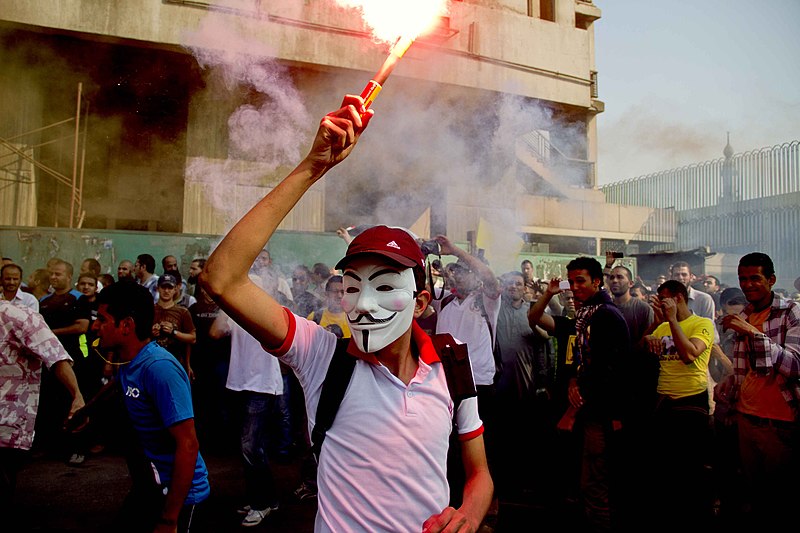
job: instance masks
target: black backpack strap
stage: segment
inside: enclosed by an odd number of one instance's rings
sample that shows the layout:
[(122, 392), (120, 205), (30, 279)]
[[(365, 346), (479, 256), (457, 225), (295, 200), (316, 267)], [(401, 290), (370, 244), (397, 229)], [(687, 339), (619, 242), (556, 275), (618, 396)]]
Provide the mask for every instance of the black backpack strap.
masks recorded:
[(440, 311), (443, 309), (456, 298), (456, 295), (453, 293), (450, 294), (441, 299)]
[(454, 403), (454, 422), (455, 424), (457, 410), (462, 400), (477, 396), (477, 392), (472, 374), (467, 344), (457, 344), (455, 340), (448, 332), (430, 336), (434, 347), (442, 363), (450, 395)]
[(345, 394), (353, 373), (357, 358), (347, 353), (347, 348), (350, 338), (337, 339), (336, 347), (324, 380), (317, 408), (315, 423), (311, 433), (312, 453), (318, 462), (322, 444), (328, 431), (332, 425)]
[(318, 307), (313, 310), (312, 319), (312, 321), (316, 323), (316, 324), (320, 324), (321, 322), (324, 311), (324, 307)]

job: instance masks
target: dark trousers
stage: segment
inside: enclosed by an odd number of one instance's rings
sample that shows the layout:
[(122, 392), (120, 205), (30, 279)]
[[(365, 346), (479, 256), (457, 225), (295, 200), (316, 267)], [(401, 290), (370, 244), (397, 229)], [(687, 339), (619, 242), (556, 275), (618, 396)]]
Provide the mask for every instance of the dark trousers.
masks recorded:
[(713, 503), (709, 474), (706, 470), (711, 440), (711, 429), (708, 411), (708, 392), (704, 391), (696, 395), (675, 399), (659, 397), (653, 419), (652, 438), (650, 447), (652, 471), (650, 493), (668, 495), (685, 494), (678, 505), (670, 505), (667, 513), (658, 498), (654, 498), (654, 512), (660, 517), (657, 530), (672, 531), (677, 527), (693, 524), (700, 528), (708, 526)]
[(252, 508), (261, 510), (277, 505), (277, 497), (274, 479), (268, 457), (270, 437), (274, 440), (277, 434), (276, 423), (279, 399), (277, 395), (245, 391), (237, 392), (243, 415), (241, 430), (241, 453), (244, 472), (245, 486), (247, 502)]
[(4, 522), (7, 518), (11, 523), (8, 523), (9, 531), (13, 530), (14, 521), (18, 515), (13, 511), (14, 502), (14, 492), (16, 485), (18, 473), (22, 468), (30, 459), (30, 454), (27, 450), (23, 450), (11, 448), (0, 448), (0, 516)]

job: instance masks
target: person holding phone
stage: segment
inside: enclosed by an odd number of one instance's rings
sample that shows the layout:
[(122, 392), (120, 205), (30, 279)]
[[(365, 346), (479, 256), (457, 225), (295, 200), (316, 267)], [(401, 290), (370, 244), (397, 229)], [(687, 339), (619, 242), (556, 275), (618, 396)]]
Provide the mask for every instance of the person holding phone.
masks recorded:
[(618, 487), (611, 483), (621, 467), (622, 458), (617, 452), (621, 443), (618, 434), (626, 417), (627, 366), (630, 358), (630, 340), (627, 326), (621, 313), (603, 288), (603, 271), (599, 261), (590, 257), (578, 257), (567, 265), (568, 283), (574, 298), (577, 311), (575, 319), (550, 316), (544, 312), (549, 300), (564, 291), (560, 278), (551, 279), (544, 296), (530, 309), (528, 317), (531, 326), (539, 325), (560, 340), (566, 337), (567, 343), (562, 379), (567, 378), (567, 408), (558, 425), (561, 430), (581, 432), (583, 451), (581, 461), (580, 492), (584, 505), (584, 512), (591, 528), (598, 531), (616, 530), (623, 517), (618, 515), (617, 496)]

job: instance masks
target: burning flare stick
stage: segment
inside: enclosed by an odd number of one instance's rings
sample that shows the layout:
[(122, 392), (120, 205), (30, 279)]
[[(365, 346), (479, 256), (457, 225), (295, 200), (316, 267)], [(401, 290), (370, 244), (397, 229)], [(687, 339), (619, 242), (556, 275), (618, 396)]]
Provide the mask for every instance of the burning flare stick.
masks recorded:
[(378, 72), (367, 84), (361, 94), (361, 96), (364, 100), (364, 104), (365, 110), (369, 108), (371, 104), (377, 97), (381, 90), (383, 85), (399, 61), (403, 56), (414, 41), (414, 39), (406, 36), (401, 36), (391, 49), (389, 55)]

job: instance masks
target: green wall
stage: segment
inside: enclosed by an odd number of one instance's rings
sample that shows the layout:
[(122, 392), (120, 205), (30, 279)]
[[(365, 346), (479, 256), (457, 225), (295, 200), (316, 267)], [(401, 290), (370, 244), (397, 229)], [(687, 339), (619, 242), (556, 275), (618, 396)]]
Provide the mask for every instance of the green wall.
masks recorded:
[[(566, 279), (566, 265), (578, 255), (566, 254), (540, 254), (536, 255), (524, 254), (520, 254), (519, 259), (520, 264), (522, 260), (527, 259), (531, 261), (533, 265), (535, 277), (546, 280), (559, 276)], [(615, 264), (620, 264), (629, 268), (635, 277), (637, 274), (637, 263), (635, 258), (630, 257), (626, 257), (618, 260)], [(593, 256), (599, 261), (602, 266), (605, 266), (605, 256)]]
[[(156, 274), (161, 274), (160, 260), (166, 255), (173, 255), (178, 258), (181, 272), (186, 277), (191, 260), (198, 257), (207, 257), (221, 237), (214, 235), (122, 231), (110, 230), (81, 230), (0, 226), (0, 255), (11, 258), (23, 268), (26, 277), (35, 269), (44, 267), (49, 258), (58, 257), (71, 263), (77, 272), (83, 260), (90, 257), (96, 258), (100, 263), (104, 273), (109, 272), (116, 278), (117, 265), (124, 259), (134, 261), (139, 254), (148, 253), (156, 257)], [(268, 247), (275, 263), (287, 272), (298, 262), (311, 266), (318, 261), (332, 266), (344, 255), (346, 248), (344, 241), (334, 234), (280, 231), (273, 237)]]
[[(116, 279), (116, 267), (123, 258), (135, 261), (137, 254), (148, 253), (156, 257), (156, 274), (161, 274), (160, 259), (167, 254), (178, 257), (181, 273), (186, 277), (191, 260), (198, 257), (207, 257), (221, 237), (214, 235), (122, 231), (110, 230), (81, 230), (0, 226), (0, 254), (4, 257), (9, 257), (22, 266), (26, 277), (35, 269), (44, 267), (49, 258), (59, 257), (71, 263), (77, 272), (84, 258), (93, 257), (100, 262), (103, 272), (111, 273)], [(311, 266), (318, 261), (332, 266), (344, 255), (346, 248), (344, 241), (334, 234), (290, 231), (278, 231), (270, 241), (269, 248), (274, 262), (288, 275), (293, 265), (300, 263)], [(552, 276), (564, 276), (566, 264), (577, 255), (566, 254), (519, 254), (517, 265), (524, 259), (532, 260), (536, 277), (547, 279)], [(620, 262), (636, 273), (636, 258), (624, 258)], [(454, 261), (455, 257), (442, 257), (444, 264)], [(602, 265), (606, 257), (596, 257)], [(464, 243), (455, 243), (464, 248), (468, 246)]]

